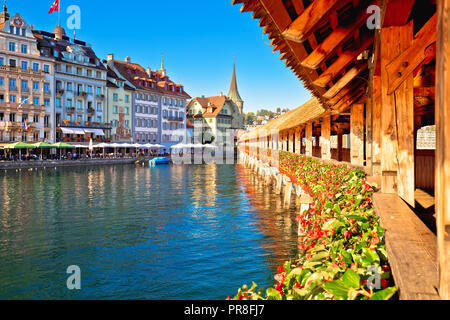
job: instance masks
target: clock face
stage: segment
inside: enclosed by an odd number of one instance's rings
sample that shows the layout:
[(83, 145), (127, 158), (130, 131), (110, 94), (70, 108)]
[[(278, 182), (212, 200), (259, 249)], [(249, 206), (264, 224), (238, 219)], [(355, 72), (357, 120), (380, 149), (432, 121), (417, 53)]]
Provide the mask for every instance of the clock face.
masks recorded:
[(19, 27), (22, 27), (24, 23), (20, 18), (15, 18), (13, 21), (14, 24)]

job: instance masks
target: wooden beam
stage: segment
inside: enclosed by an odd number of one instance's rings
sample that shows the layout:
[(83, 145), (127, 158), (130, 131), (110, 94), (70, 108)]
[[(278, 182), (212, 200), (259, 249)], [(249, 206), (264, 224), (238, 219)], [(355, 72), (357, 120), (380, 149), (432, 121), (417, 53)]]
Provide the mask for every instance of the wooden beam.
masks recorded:
[(328, 100), (327, 103), (331, 106), (335, 105), (341, 101), (346, 95), (360, 88), (364, 87), (362, 80), (358, 79), (357, 79), (350, 83), (343, 89), (334, 97), (333, 98)]
[(412, 45), (395, 59), (386, 66), (387, 72), (388, 72), (389, 86), (388, 93), (390, 94), (394, 92), (409, 76), (426, 58), (426, 49), (436, 41), (436, 13), (423, 27), (417, 34)]
[(343, 0), (316, 0), (311, 3), (298, 18), (290, 24), (288, 28), (283, 31), (283, 35), (285, 38), (295, 42), (302, 42), (306, 40), (312, 32), (316, 30), (320, 22), (327, 17), (340, 5), (344, 4), (347, 1)]
[(295, 131), (295, 153), (297, 154), (301, 154), (301, 130), (300, 128), (296, 128)]
[(436, 67), (437, 71), (436, 96), (436, 111), (435, 113), (436, 121), (436, 191), (437, 235), (439, 258), (439, 293), (442, 299), (450, 300), (450, 138), (450, 34), (450, 0), (440, 0), (437, 5), (437, 54)]
[(361, 40), (361, 44), (352, 50), (348, 50), (339, 55), (338, 59), (317, 78), (313, 83), (317, 86), (324, 87), (342, 73), (343, 71), (351, 62), (356, 61), (357, 57), (373, 43), (373, 36), (369, 34), (364, 34)]
[(321, 133), (320, 137), (321, 143), (321, 158), (327, 160), (331, 160), (331, 140), (330, 142), (331, 134), (331, 116), (327, 116), (322, 119)]
[(355, 22), (349, 26), (342, 26), (337, 28), (318, 46), (301, 62), (302, 65), (309, 68), (316, 69), (333, 53), (337, 50), (337, 49), (344, 41), (350, 37), (367, 21), (368, 15), (364, 9), (358, 16)]
[(372, 150), (372, 165), (373, 169), (372, 171), (374, 176), (381, 176), (381, 139), (381, 76), (373, 76), (373, 94), (372, 117), (372, 141), (373, 145)]
[(337, 95), (343, 88), (362, 72), (367, 68), (367, 64), (366, 63), (362, 63), (356, 65), (351, 69), (340, 79), (338, 81), (335, 85), (326, 92), (323, 96), (326, 99), (330, 99)]
[(364, 104), (353, 104), (351, 107), (350, 138), (351, 152), (350, 150), (351, 158), (351, 163), (355, 165), (364, 166)]
[(382, 25), (384, 28), (392, 26), (402, 26), (406, 24), (410, 15), (412, 8), (414, 4), (415, 0), (386, 0), (382, 2)]
[[(388, 92), (388, 73), (386, 68), (381, 67), (381, 117), (382, 151), (381, 161), (382, 171), (382, 192), (387, 193), (396, 193), (411, 205), (415, 206), (414, 195), (415, 184), (414, 179), (414, 134), (413, 77), (411, 73), (409, 77), (391, 96)], [(413, 24), (411, 21), (408, 25), (401, 27), (395, 27), (383, 28), (381, 31), (381, 66), (385, 66), (411, 46), (413, 39)]]

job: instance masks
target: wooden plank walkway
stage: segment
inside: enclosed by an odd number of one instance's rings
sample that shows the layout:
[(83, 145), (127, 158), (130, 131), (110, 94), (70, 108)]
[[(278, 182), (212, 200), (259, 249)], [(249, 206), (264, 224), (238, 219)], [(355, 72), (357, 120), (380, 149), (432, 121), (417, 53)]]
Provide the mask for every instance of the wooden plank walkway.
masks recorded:
[(403, 200), (395, 194), (390, 194), (376, 193), (373, 197), (375, 210), (381, 219), (381, 224), (386, 230), (386, 247), (394, 279), (399, 290), (401, 300), (436, 300), (440, 299), (437, 291), (438, 283), (437, 242), (436, 237), (414, 213)]

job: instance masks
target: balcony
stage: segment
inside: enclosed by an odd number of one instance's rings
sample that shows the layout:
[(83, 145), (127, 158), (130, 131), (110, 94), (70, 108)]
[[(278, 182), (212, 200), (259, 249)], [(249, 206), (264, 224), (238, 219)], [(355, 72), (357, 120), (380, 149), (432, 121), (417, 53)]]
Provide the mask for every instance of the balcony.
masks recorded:
[(63, 120), (61, 124), (58, 126), (63, 127), (85, 128), (102, 129), (108, 130), (112, 128), (110, 123), (90, 122), (73, 121)]
[(69, 113), (74, 113), (75, 111), (75, 107), (66, 107), (66, 112)]
[(0, 71), (7, 72), (17, 73), (24, 74), (41, 76), (44, 75), (44, 72), (39, 70), (26, 69), (22, 69), (17, 67), (11, 66), (0, 66)]
[(64, 89), (59, 89), (59, 87), (56, 91), (56, 94), (58, 95), (62, 95), (66, 92), (65, 91)]
[(15, 129), (19, 129), (23, 127), (23, 124), (21, 122), (5, 121), (0, 121), (0, 129), (6, 130)]
[(92, 114), (96, 113), (95, 112), (95, 109), (91, 108), (88, 108), (87, 111), (87, 113)]
[(170, 122), (182, 122), (184, 121), (184, 117), (176, 116), (163, 116), (163, 118)]

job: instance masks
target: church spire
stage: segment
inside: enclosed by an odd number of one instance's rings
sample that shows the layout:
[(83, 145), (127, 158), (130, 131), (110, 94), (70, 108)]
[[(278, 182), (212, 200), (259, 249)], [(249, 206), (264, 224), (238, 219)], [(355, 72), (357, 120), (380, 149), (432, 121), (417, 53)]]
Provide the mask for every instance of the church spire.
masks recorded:
[(167, 75), (166, 74), (166, 69), (164, 67), (163, 52), (161, 52), (161, 67), (160, 71), (163, 76)]
[(233, 74), (231, 82), (230, 90), (228, 94), (228, 98), (229, 98), (240, 108), (240, 112), (242, 112), (243, 102), (238, 90), (237, 84), (236, 73), (235, 62), (234, 60), (233, 69)]
[(3, 10), (0, 14), (0, 23), (3, 23), (9, 20), (10, 18), (10, 16), (7, 10), (6, 0), (4, 0)]

